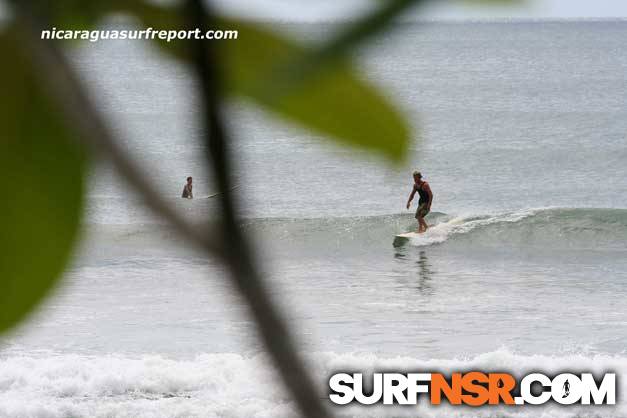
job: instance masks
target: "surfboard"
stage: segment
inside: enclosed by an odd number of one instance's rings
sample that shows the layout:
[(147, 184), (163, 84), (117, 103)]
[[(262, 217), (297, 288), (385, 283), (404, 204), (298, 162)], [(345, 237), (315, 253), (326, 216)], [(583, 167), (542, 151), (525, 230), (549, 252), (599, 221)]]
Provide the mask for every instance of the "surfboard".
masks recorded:
[(405, 244), (409, 242), (411, 239), (419, 236), (422, 235), (415, 232), (411, 232), (407, 233), (401, 234), (395, 236), (393, 243), (393, 246), (397, 247)]
[[(213, 198), (222, 194), (222, 192), (217, 192), (219, 193), (212, 194), (208, 196), (204, 197), (208, 199), (210, 198)], [(234, 190), (240, 187), (240, 185), (236, 185), (232, 187), (228, 190)]]

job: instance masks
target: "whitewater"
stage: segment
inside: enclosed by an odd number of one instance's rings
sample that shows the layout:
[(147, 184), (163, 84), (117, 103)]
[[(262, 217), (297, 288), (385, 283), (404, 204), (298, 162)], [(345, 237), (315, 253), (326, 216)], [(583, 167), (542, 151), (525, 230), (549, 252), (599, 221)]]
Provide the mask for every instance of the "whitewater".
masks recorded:
[[(404, 164), (394, 166), (375, 156), (337, 145), (238, 101), (229, 102), (227, 113), (237, 162), (235, 176), (242, 228), (253, 243), (274, 300), (282, 307), (324, 397), (328, 376), (337, 371), (412, 370), (457, 370), (508, 371), (514, 373), (580, 371), (618, 373), (618, 404), (612, 407), (468, 408), (334, 408), (340, 417), (625, 417), (627, 393), (621, 380), (627, 371), (627, 150), (625, 135), (627, 131), (627, 22), (515, 23), (403, 24), (356, 55), (359, 71), (393, 97), (416, 131)], [(149, 212), (106, 164), (98, 163), (91, 172), (81, 242), (59, 288), (25, 324), (0, 338), (0, 417), (64, 418), (69, 417), (295, 417), (295, 406), (275, 376), (242, 301), (229, 286), (224, 266), (192, 250), (169, 226)], [(74, 49), (70, 56), (129, 153), (140, 160), (165, 198), (186, 218), (202, 227), (214, 223), (218, 197), (206, 168), (196, 115), (196, 93), (189, 70), (140, 42), (99, 42)], [(393, 247), (394, 235), (416, 229), (413, 210), (404, 210), (415, 168), (421, 170), (435, 194), (428, 233), (400, 247)], [(310, 43), (325, 36), (334, 25), (276, 25)], [(194, 201), (179, 199), (186, 176), (194, 176)]]
[[(262, 355), (249, 357), (233, 354), (204, 354), (188, 361), (174, 360), (155, 355), (136, 358), (112, 356), (94, 358), (68, 355), (49, 358), (45, 360), (19, 357), (0, 362), (4, 377), (0, 382), (0, 415), (9, 416), (66, 417), (70, 416), (163, 417), (209, 417), (232, 416), (287, 417), (298, 416), (295, 406), (280, 388), (258, 383), (279, 378), (267, 366), (269, 360)], [(571, 369), (573, 362), (597, 374), (610, 370), (620, 373), (627, 373), (627, 361), (617, 356), (592, 356), (570, 355), (559, 358), (544, 356), (519, 356), (505, 350), (498, 350), (469, 359), (435, 360), (424, 361), (409, 357), (381, 358), (371, 355), (314, 353), (307, 357), (317, 379), (321, 382), (339, 370), (358, 370), (365, 373), (384, 370), (431, 370), (435, 368), (445, 373), (467, 369), (480, 370), (509, 370), (518, 374), (533, 372), (540, 367), (550, 373), (559, 373)], [(519, 407), (478, 408), (420, 405), (416, 408), (360, 407), (333, 408), (339, 417), (410, 417), (414, 416), (433, 417), (467, 416), (486, 417), (558, 417), (564, 415), (565, 408), (550, 405), (532, 408), (531, 412)], [(627, 412), (624, 406), (596, 408), (580, 406), (568, 409), (568, 416), (624, 416)], [(320, 392), (326, 389), (320, 384)]]

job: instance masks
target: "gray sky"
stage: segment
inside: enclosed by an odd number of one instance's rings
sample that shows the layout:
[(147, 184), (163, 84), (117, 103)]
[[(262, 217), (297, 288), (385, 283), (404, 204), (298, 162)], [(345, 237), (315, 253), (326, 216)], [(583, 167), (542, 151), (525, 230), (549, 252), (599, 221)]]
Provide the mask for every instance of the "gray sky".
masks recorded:
[[(527, 0), (526, 6), (511, 7), (481, 6), (475, 5), (471, 6), (462, 2), (451, 2), (442, 0), (433, 2), (423, 9), (410, 13), (407, 18), (418, 17), (432, 19), (462, 19), (467, 18), (478, 19), (511, 18), (627, 18), (627, 0)], [(384, 0), (216, 0), (224, 10), (235, 14), (250, 17), (269, 19), (314, 21), (344, 18), (366, 10), (374, 4)]]

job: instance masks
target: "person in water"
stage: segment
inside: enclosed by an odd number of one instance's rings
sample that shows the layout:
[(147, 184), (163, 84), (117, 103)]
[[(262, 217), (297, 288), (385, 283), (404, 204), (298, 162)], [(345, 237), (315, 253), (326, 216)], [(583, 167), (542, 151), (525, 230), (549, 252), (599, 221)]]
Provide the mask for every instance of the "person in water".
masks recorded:
[(192, 185), (192, 177), (187, 177), (187, 182), (184, 187), (182, 194), (182, 198), (192, 199), (193, 198)]
[(418, 170), (413, 173), (414, 184), (406, 206), (408, 210), (417, 191), (420, 196), (415, 216), (419, 223), (417, 233), (424, 233), (428, 227), (424, 218), (430, 211), (433, 198), (433, 194), (428, 183), (422, 180), (422, 175)]

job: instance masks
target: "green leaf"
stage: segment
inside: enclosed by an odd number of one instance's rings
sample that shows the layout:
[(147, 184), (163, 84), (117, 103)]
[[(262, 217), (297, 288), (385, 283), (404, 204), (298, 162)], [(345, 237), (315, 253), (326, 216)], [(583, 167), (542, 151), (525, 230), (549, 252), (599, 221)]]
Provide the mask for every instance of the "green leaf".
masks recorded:
[[(394, 160), (401, 160), (410, 140), (409, 129), (404, 119), (384, 95), (371, 85), (357, 76), (347, 61), (336, 61), (323, 66), (316, 71), (308, 71), (306, 67), (290, 64), (307, 58), (313, 51), (250, 23), (222, 19), (217, 27), (226, 30), (239, 29), (238, 40), (216, 41), (221, 53), (220, 60), (228, 87), (227, 92), (249, 99), (268, 110), (289, 120), (305, 126), (315, 132), (348, 145), (360, 146), (380, 153)], [(63, 0), (53, 4), (38, 0), (33, 3), (38, 13), (63, 29), (87, 29), (107, 12), (123, 11), (132, 13), (142, 20), (146, 28), (150, 27), (159, 30), (187, 30), (181, 17), (181, 10), (141, 1), (108, 1), (82, 2), (78, 0)], [(177, 40), (169, 42), (155, 40), (166, 50), (180, 58), (187, 59), (189, 42)]]
[[(229, 20), (221, 20), (215, 29), (239, 30), (238, 40), (215, 41), (219, 51), (219, 63), (222, 67), (229, 93), (244, 97), (289, 120), (305, 126), (318, 133), (334, 139), (344, 144), (360, 146), (382, 154), (397, 162), (402, 158), (410, 140), (409, 126), (399, 112), (378, 89), (359, 77), (347, 61), (335, 61), (314, 72), (307, 72), (306, 68), (290, 65), (301, 60), (311, 52), (307, 48), (253, 24)], [(145, 26), (157, 29), (186, 29), (177, 11), (143, 2), (129, 2), (121, 7), (139, 17)], [(168, 51), (180, 58), (188, 58), (189, 41), (157, 41)]]
[(45, 96), (35, 81), (33, 69), (19, 51), (24, 46), (13, 30), (0, 33), (0, 53), (3, 59), (0, 71), (0, 189), (3, 194), (0, 205), (0, 332), (7, 330), (23, 319), (54, 286), (67, 264), (78, 233), (83, 200), (84, 162), (83, 155), (71, 138), (58, 112)]
[(223, 29), (236, 28), (240, 31), (238, 40), (221, 42), (224, 68), (223, 72), (228, 78), (231, 91), (251, 99), (257, 103), (293, 121), (300, 123), (321, 134), (332, 137), (344, 144), (361, 146), (380, 153), (394, 160), (400, 160), (409, 144), (409, 129), (403, 117), (378, 89), (358, 77), (348, 62), (343, 60), (334, 61), (314, 72), (288, 64), (304, 62), (308, 50), (278, 36), (250, 24), (240, 23), (223, 23)]
[(48, 0), (30, 0), (28, 6), (31, 11), (43, 22), (49, 23), (49, 30), (53, 27), (64, 30), (90, 30), (106, 12), (110, 8), (105, 0), (94, 0), (90, 1), (78, 0), (59, 0), (52, 2)]

